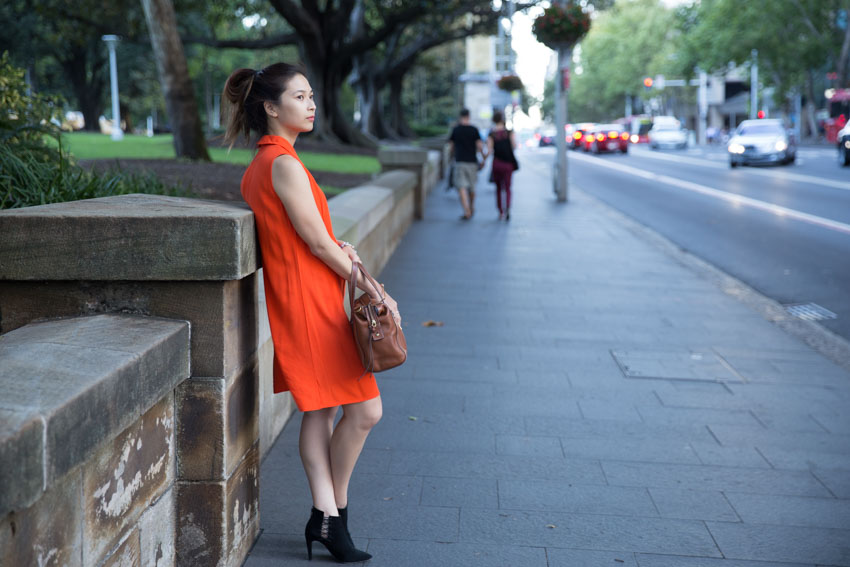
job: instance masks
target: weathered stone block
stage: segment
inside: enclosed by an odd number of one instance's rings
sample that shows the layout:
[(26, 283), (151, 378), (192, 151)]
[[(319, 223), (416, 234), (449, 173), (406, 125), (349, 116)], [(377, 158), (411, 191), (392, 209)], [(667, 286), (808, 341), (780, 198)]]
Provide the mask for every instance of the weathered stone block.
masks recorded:
[(254, 218), (247, 205), (151, 195), (134, 194), (0, 211), (0, 233), (5, 235), (0, 241), (0, 280), (236, 280), (256, 271), (257, 263)]
[(91, 565), (99, 563), (121, 538), (128, 528), (136, 524), (142, 513), (174, 483), (174, 409), (173, 396), (169, 395), (143, 415), (139, 420), (116, 437), (102, 446), (91, 460), (84, 465), (83, 479), (84, 530), (84, 562)]
[(176, 514), (175, 489), (170, 488), (156, 503), (145, 511), (139, 521), (141, 563), (141, 567), (172, 567), (176, 565), (175, 546), (175, 523)]
[(258, 359), (255, 357), (230, 379), (195, 379), (185, 382), (178, 388), (177, 403), (179, 416), (178, 423), (178, 472), (181, 480), (222, 480), (228, 477), (247, 451), (259, 438), (259, 374)]
[(80, 496), (82, 482), (80, 471), (68, 475), (48, 490), (44, 494), (33, 506), (7, 514), (0, 522), (0, 565), (7, 566), (78, 567), (82, 565), (81, 545), (83, 517)]
[(177, 524), (176, 553), (178, 565), (190, 565), (198, 567), (224, 565), (223, 552), (226, 548), (224, 539), (225, 527), (224, 508), (225, 500), (224, 481), (218, 482), (180, 482), (176, 483), (177, 497)]
[(428, 160), (429, 151), (418, 147), (408, 146), (393, 146), (379, 149), (377, 158), (384, 169), (394, 169), (399, 167), (414, 166), (420, 166)]
[[(138, 567), (141, 565), (140, 561), (141, 555), (138, 529), (133, 529), (130, 533), (114, 552), (110, 554), (106, 560), (99, 567)], [(87, 565), (94, 565), (94, 563), (87, 563)]]
[(46, 484), (50, 484), (89, 456), (98, 444), (130, 425), (145, 411), (188, 376), (188, 325), (184, 322), (116, 315), (102, 315), (95, 317), (45, 322), (22, 328), (0, 337), (0, 407), (38, 417), (45, 422)]
[(259, 531), (259, 447), (254, 445), (227, 481), (205, 482), (177, 482), (177, 565), (220, 566), (240, 566), (244, 560)]
[(260, 460), (259, 445), (255, 444), (247, 453), (242, 461), (226, 483), (225, 513), (226, 517), (226, 534), (228, 565), (239, 566), (247, 555), (259, 532), (259, 490)]
[(4, 513), (18, 507), (27, 507), (35, 502), (44, 489), (43, 448), (44, 427), (41, 418), (28, 412), (18, 412), (0, 409), (0, 513)]
[(89, 281), (21, 282), (0, 282), (0, 333), (7, 333), (38, 319), (118, 312), (185, 320), (191, 323), (192, 372), (194, 376), (222, 377), (228, 375), (241, 366), (255, 352), (257, 340), (257, 298), (256, 275), (253, 274), (240, 280), (220, 282), (93, 282)]

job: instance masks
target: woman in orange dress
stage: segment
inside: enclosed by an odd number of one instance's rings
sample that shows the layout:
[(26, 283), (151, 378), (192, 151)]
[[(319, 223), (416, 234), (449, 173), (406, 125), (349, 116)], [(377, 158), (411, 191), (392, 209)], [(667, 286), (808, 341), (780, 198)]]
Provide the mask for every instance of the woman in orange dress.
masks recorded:
[[(225, 85), (224, 98), (230, 102), (230, 116), (225, 137), (231, 146), (238, 137), (259, 136), (257, 153), (243, 177), (240, 192), (253, 210), (262, 258), (267, 307), (274, 348), (274, 392), (290, 391), (299, 409), (303, 412), (299, 443), (300, 455), (312, 493), (313, 507), (304, 534), (311, 559), (313, 540), (323, 543), (339, 562), (365, 561), (372, 556), (354, 547), (347, 526), (348, 484), (369, 431), (382, 417), (381, 397), (373, 374), (364, 372), (344, 308), (344, 286), (358, 257), (352, 245), (335, 239), (326, 198), (293, 149), (298, 133), (312, 131), (316, 108), (312, 90), (302, 67), (277, 62), (261, 70), (239, 69), (233, 72)], [(383, 299), (400, 323), (397, 304), (391, 297), (372, 287), (363, 277), (356, 285), (376, 299)], [(335, 428), (334, 423), (340, 405), (344, 413)]]

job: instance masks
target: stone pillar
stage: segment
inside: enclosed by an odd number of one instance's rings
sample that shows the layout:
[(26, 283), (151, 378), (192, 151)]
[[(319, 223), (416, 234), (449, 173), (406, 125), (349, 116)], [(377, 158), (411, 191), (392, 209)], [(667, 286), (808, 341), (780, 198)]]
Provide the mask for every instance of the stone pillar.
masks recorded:
[(425, 198), (429, 189), (429, 150), (410, 146), (392, 146), (381, 148), (378, 153), (378, 158), (383, 171), (401, 169), (414, 172), (417, 176), (418, 180), (414, 190), (414, 218), (419, 219), (423, 218)]
[(259, 531), (259, 484), (257, 252), (253, 216), (246, 205), (148, 195), (130, 195), (0, 211), (0, 334), (40, 319), (110, 312), (134, 313), (189, 321), (191, 330), (190, 376), (175, 392), (177, 477), (175, 482), (177, 563), (181, 565), (240, 566)]

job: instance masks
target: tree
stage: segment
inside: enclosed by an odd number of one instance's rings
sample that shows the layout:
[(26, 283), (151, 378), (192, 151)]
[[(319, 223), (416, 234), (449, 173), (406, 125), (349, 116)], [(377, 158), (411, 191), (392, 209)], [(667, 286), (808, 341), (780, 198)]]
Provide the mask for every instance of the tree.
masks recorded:
[(666, 72), (673, 62), (678, 31), (674, 25), (674, 14), (657, 0), (635, 0), (615, 4), (612, 8), (601, 12), (594, 22), (588, 34), (582, 41), (577, 54), (579, 61), (574, 72), (570, 97), (570, 115), (573, 120), (600, 121), (623, 115), (626, 95), (639, 95), (642, 90), (642, 80), (646, 75)]
[[(473, 35), (489, 32), (495, 27), (501, 13), (487, 4), (467, 1), (447, 4), (443, 10), (425, 13), (421, 18), (399, 26), (383, 43), (383, 49), (377, 49), (354, 58), (355, 83), (361, 103), (361, 129), (374, 136), (395, 138), (412, 135), (403, 114), (401, 97), (404, 78), (422, 55), (435, 47)], [(381, 92), (390, 85), (389, 97), (392, 121), (391, 127), (385, 124)], [(352, 29), (358, 30), (356, 22)], [(528, 6), (522, 5), (521, 10)]]
[(8, 50), (17, 64), (29, 70), (30, 82), (43, 91), (56, 92), (76, 101), (77, 108), (83, 113), (87, 130), (99, 130), (98, 120), (103, 110), (104, 94), (108, 81), (107, 50), (100, 37), (105, 34), (116, 34), (131, 38), (135, 37), (140, 29), (142, 16), (138, 5), (132, 0), (121, 0), (105, 3), (94, 0), (80, 0), (72, 5), (62, 0), (10, 0), (0, 5), (0, 20), (16, 24), (0, 26), (0, 50)]
[(142, 0), (143, 6), (168, 113), (173, 132), (174, 145), (177, 157), (184, 157), (192, 159), (210, 161), (193, 87), (189, 74), (182, 43), (178, 34), (175, 14), (171, 0)]

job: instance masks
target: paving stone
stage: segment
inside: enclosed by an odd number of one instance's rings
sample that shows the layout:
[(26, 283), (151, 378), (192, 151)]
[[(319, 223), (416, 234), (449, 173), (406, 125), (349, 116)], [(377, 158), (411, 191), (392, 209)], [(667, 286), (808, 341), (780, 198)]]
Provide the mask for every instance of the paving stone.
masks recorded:
[(565, 456), (569, 458), (631, 461), (644, 462), (699, 464), (700, 460), (695, 452), (688, 442), (684, 441), (664, 439), (657, 440), (647, 439), (625, 441), (621, 439), (607, 437), (576, 439), (565, 438), (561, 440)]
[(850, 499), (850, 473), (847, 469), (839, 470), (817, 469), (811, 473), (837, 498)]
[(505, 510), (548, 510), (561, 512), (603, 514), (622, 516), (658, 516), (657, 511), (646, 489), (574, 484), (567, 484), (562, 481), (522, 480), (509, 480), (501, 479), (499, 483), (499, 508)]
[(739, 426), (753, 427), (760, 424), (749, 410), (732, 410), (670, 407), (655, 405), (636, 405), (636, 409), (644, 422), (649, 423), (675, 426), (699, 424), (703, 425), (716, 424), (741, 425)]
[(632, 403), (624, 402), (596, 400), (580, 400), (578, 403), (582, 416), (588, 419), (607, 419), (619, 421), (627, 421), (638, 422), (642, 420)]
[(850, 548), (847, 544), (850, 539), (850, 530), (803, 527), (796, 527), (708, 522), (706, 524), (724, 557), (732, 559), (742, 559), (783, 562), (799, 562), (843, 566), (850, 565)]
[(538, 456), (555, 457), (563, 457), (564, 455), (560, 441), (557, 437), (525, 436), (503, 435), (497, 435), (496, 440), (496, 453), (500, 455), (514, 455), (534, 457)]
[(830, 498), (809, 498), (772, 495), (762, 495), (726, 492), (726, 497), (744, 522), (750, 524), (763, 524), (850, 529), (850, 500)]
[(772, 464), (767, 460), (761, 452), (754, 447), (726, 447), (718, 445), (715, 441), (710, 442), (691, 442), (691, 446), (696, 453), (702, 464), (729, 467), (762, 468), (772, 468)]
[(358, 470), (357, 474), (352, 476), (349, 487), (349, 492), (357, 495), (360, 500), (379, 502), (384, 501), (408, 505), (419, 505), (423, 488), (422, 478), (412, 476), (366, 473)]
[(551, 547), (578, 548), (592, 550), (615, 550), (635, 552), (668, 553), (719, 557), (720, 554), (703, 522), (640, 517), (630, 517), (505, 510), (462, 509), (460, 521), (460, 541), (483, 544), (506, 544), (523, 545), (531, 541)]
[(734, 426), (719, 425), (709, 427), (721, 444), (732, 446), (753, 445), (763, 449), (769, 448), (825, 452), (840, 454), (850, 454), (850, 434), (834, 434), (823, 432), (795, 431), (793, 436), (783, 432), (766, 430), (762, 428), (745, 428)]
[(461, 458), (451, 453), (420, 452), (395, 450), (392, 455), (389, 472), (393, 474), (453, 477), (492, 478), (558, 479), (585, 484), (605, 484), (605, 478), (598, 461), (584, 461), (569, 459), (540, 457), (533, 459), (518, 456), (473, 454)]
[(758, 450), (772, 466), (779, 469), (800, 470), (819, 470), (823, 469), (844, 470), (850, 474), (850, 454), (845, 453), (814, 451), (797, 448), (783, 449), (759, 445)]
[(472, 478), (424, 477), (423, 482), (421, 504), (425, 506), (450, 506), (464, 508), (470, 507), (487, 508), (493, 509), (498, 507), (498, 491), (496, 479)]
[(549, 566), (570, 566), (572, 565), (584, 567), (639, 567), (633, 553), (626, 552), (606, 551), (593, 551), (587, 550), (565, 549), (553, 547), (548, 547), (546, 551), (549, 562)]
[(546, 549), (535, 547), (512, 545), (501, 545), (483, 546), (472, 544), (449, 542), (426, 542), (406, 540), (371, 539), (366, 550), (374, 556), (367, 564), (371, 567), (379, 566), (396, 567), (421, 567), (426, 564), (443, 567), (507, 567), (512, 566), (535, 567), (546, 567), (553, 564), (547, 561)]
[(740, 517), (736, 513), (722, 493), (717, 491), (688, 490), (651, 488), (649, 493), (661, 517), (683, 519), (708, 520), (732, 522), (740, 521)]
[(757, 494), (777, 494), (819, 497), (831, 496), (816, 478), (808, 472), (771, 470), (755, 468), (725, 467), (697, 465), (664, 464), (602, 461), (602, 466), (607, 480), (611, 485), (703, 490), (736, 491)]
[(812, 564), (792, 563), (779, 562), (747, 561), (698, 557), (690, 557), (665, 555), (635, 554), (640, 567), (816, 567)]

